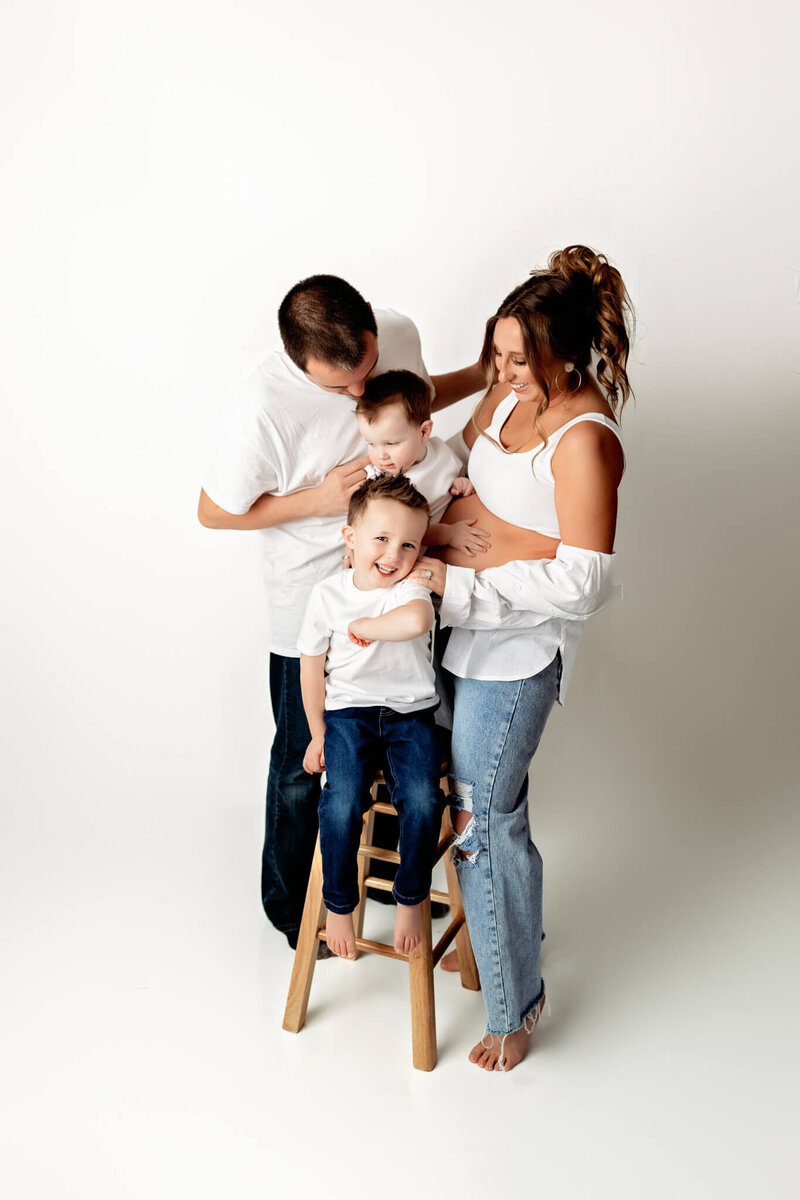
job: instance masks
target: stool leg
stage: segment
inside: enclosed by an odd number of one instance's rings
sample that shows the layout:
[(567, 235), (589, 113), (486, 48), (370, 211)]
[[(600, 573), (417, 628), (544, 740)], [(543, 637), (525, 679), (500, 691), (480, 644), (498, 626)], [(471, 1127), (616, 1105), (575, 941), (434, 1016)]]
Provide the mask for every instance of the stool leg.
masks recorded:
[(323, 923), (325, 911), (322, 895), (322, 865), (319, 836), (316, 845), (299, 934), (283, 1023), (283, 1028), (291, 1032), (299, 1032), (305, 1021), (319, 942), (316, 936)]
[(416, 1069), (431, 1071), (437, 1064), (437, 1050), (435, 1016), (430, 899), (426, 898), (421, 905), (422, 938), (409, 957), (409, 967), (411, 1002), (413, 1063)]
[[(455, 936), (462, 987), (471, 990), (480, 990), (480, 979), (464, 915), (463, 904), (456, 868), (449, 849), (444, 855), (445, 867), (452, 919), (461, 917), (463, 922)], [(446, 818), (452, 830), (450, 811), (448, 808)]]
[[(366, 903), (366, 894), (365, 879), (369, 873), (370, 861), (367, 857), (360, 856), (358, 862), (358, 879), (359, 901), (353, 915), (354, 925), (356, 938), (362, 938)], [(363, 828), (361, 838), (361, 844), (372, 844), (375, 816), (374, 812), (370, 808), (364, 816)], [(377, 788), (373, 784), (373, 799)], [(357, 949), (356, 957), (361, 953)]]

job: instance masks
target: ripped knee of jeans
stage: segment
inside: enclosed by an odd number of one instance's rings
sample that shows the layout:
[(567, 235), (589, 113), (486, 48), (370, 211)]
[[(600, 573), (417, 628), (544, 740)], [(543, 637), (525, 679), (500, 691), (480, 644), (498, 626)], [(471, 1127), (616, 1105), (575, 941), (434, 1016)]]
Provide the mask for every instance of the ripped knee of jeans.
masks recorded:
[(474, 863), (480, 850), (472, 804), (473, 796), (473, 787), (471, 783), (450, 777), (451, 816), (454, 833), (451, 845), (453, 862), (457, 864), (466, 863)]

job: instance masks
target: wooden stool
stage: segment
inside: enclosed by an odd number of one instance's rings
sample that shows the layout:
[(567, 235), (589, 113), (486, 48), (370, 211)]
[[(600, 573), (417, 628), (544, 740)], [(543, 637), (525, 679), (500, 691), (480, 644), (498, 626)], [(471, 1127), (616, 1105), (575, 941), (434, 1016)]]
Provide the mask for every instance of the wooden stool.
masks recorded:
[[(391, 891), (392, 881), (369, 875), (370, 859), (400, 863), (398, 852), (375, 847), (371, 843), (376, 812), (395, 813), (393, 805), (377, 800), (377, 788), (384, 781), (380, 775), (372, 788), (373, 803), (364, 816), (358, 864), (359, 903), (353, 914), (357, 952), (364, 951), (408, 962), (410, 983), (413, 1061), (414, 1068), (429, 1071), (436, 1067), (437, 1057), (433, 970), (454, 939), (457, 946), (462, 986), (472, 990), (480, 989), (479, 977), (466, 925), (457, 873), (449, 855), (444, 858), (448, 893), (433, 890), (421, 906), (422, 938), (410, 955), (395, 951), (394, 946), (362, 938), (367, 887)], [(317, 954), (317, 942), (326, 940), (326, 912), (322, 897), (322, 863), (318, 836), (307, 892), (283, 1023), (283, 1029), (296, 1033), (304, 1026)], [(450, 904), (452, 920), (437, 944), (433, 947), (430, 908), (431, 899)], [(435, 862), (439, 861), (449, 848), (453, 835), (449, 808), (444, 813)], [(442, 787), (446, 792), (446, 782), (443, 778)]]

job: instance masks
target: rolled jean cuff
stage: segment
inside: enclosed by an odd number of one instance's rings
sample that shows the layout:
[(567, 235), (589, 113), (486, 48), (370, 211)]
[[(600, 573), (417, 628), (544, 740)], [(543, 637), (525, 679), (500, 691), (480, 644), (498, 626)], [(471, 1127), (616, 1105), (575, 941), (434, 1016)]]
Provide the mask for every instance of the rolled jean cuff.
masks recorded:
[(414, 906), (419, 904), (431, 894), (429, 889), (423, 892), (418, 896), (414, 898), (408, 898), (398, 892), (396, 886), (392, 887), (392, 895), (396, 902), (405, 906)]
[(513, 1029), (505, 1030), (496, 1030), (487, 1025), (487, 1034), (495, 1036), (504, 1037), (525, 1028), (527, 1020), (543, 1001), (545, 997), (546, 992), (544, 979), (542, 977), (539, 993), (537, 997), (522, 1016), (520, 1024)]
[(352, 902), (337, 903), (329, 899), (323, 890), (323, 901), (327, 910), (336, 915), (346, 915), (352, 913), (357, 906), (358, 901)]

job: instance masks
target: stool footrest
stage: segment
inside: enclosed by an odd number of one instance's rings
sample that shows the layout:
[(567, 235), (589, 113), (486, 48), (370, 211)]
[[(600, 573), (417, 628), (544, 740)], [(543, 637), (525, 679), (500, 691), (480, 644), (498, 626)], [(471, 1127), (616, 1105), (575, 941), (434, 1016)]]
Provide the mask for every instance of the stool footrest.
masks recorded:
[(391, 803), (382, 801), (375, 801), (370, 806), (371, 810), (373, 811), (396, 816), (397, 812), (396, 808)]
[[(378, 890), (391, 892), (393, 888), (393, 881), (385, 878), (373, 876), (367, 876), (364, 881), (364, 886)], [(429, 894), (431, 900), (450, 906), (450, 897), (448, 893), (432, 889)]]
[[(402, 953), (396, 951), (393, 946), (383, 943), (361, 938), (356, 938), (356, 949), (360, 951), (364, 951), (399, 960), (409, 962), (409, 955)], [(325, 928), (319, 930), (316, 936), (321, 941), (327, 941), (327, 936)]]
[[(363, 858), (370, 858), (400, 864), (400, 856), (398, 852), (367, 844), (362, 844), (358, 850), (358, 855)], [(452, 835), (449, 833), (439, 841), (433, 863), (438, 863), (452, 842)]]
[(364, 886), (373, 888), (377, 890), (392, 892), (393, 887), (393, 882), (392, 880), (374, 876), (367, 876), (364, 881)]
[(436, 966), (465, 922), (463, 913), (452, 920), (432, 951), (433, 965)]
[(400, 856), (398, 852), (377, 847), (370, 845), (364, 845), (359, 847), (358, 854), (361, 857), (372, 858), (397, 864), (400, 864)]
[[(460, 915), (452, 920), (432, 951), (433, 966), (436, 966), (448, 948), (458, 932), (464, 924), (464, 916)], [(361, 938), (356, 938), (356, 949), (403, 961), (409, 962), (409, 955), (395, 951), (393, 946), (372, 940)], [(327, 935), (326, 930), (323, 926), (316, 935), (319, 940), (327, 942)]]

